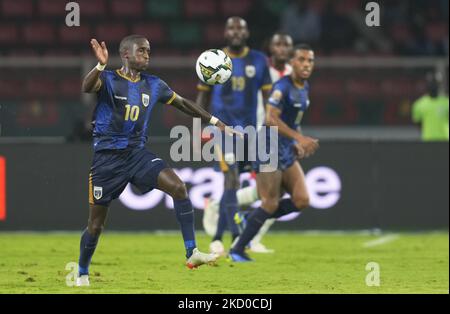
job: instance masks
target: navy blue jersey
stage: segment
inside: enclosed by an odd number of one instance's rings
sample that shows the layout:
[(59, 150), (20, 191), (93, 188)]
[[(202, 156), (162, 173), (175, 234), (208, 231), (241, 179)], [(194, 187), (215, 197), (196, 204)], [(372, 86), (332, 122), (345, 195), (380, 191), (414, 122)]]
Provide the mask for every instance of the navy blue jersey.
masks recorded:
[(235, 55), (224, 49), (224, 52), (232, 58), (233, 66), (232, 78), (224, 84), (209, 86), (201, 83), (197, 86), (199, 90), (211, 91), (211, 113), (229, 126), (239, 126), (244, 127), (257, 125), (258, 91), (261, 89), (266, 90), (270, 90), (271, 86), (271, 79), (266, 56), (261, 52), (245, 48), (241, 55)]
[[(295, 84), (290, 76), (285, 76), (274, 84), (271, 95), (269, 99), (269, 105), (273, 106), (281, 110), (281, 120), (292, 129), (300, 131), (300, 126), (304, 113), (308, 108), (310, 104), (308, 93), (309, 93), (309, 85), (306, 81), (303, 87)], [(297, 159), (294, 147), (295, 140), (283, 136), (278, 133), (278, 141), (275, 143), (271, 142), (270, 134), (269, 130), (263, 130), (266, 134), (267, 143), (266, 148), (266, 153), (277, 154), (278, 163), (277, 168), (283, 171), (289, 168)], [(261, 171), (261, 166), (269, 164), (269, 161), (262, 161), (258, 159), (253, 165), (255, 171)]]
[(95, 151), (121, 149), (143, 147), (147, 139), (147, 132), (152, 110), (157, 104), (170, 104), (175, 99), (176, 95), (168, 86), (165, 82), (155, 76), (145, 74), (141, 74), (139, 79), (133, 81), (123, 76), (117, 69), (116, 71), (103, 71), (100, 76), (101, 86), (97, 93), (98, 101), (93, 116), (94, 129), (93, 134)]
[(269, 99), (269, 104), (281, 110), (281, 119), (292, 129), (299, 130), (304, 113), (308, 108), (310, 104), (309, 97), (309, 85), (306, 81), (302, 87), (295, 84), (290, 76), (287, 76), (282, 78), (273, 85), (271, 96)]

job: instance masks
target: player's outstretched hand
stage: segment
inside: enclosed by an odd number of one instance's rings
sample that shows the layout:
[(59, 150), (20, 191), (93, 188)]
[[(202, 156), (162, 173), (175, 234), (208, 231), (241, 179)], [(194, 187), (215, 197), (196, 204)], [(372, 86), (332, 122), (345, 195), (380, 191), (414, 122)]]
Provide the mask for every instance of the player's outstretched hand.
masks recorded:
[(297, 158), (299, 159), (303, 159), (305, 156), (305, 151), (301, 144), (300, 143), (296, 143), (294, 144), (294, 148)]
[(223, 122), (219, 121), (216, 125), (222, 132), (226, 132), (224, 133), (231, 136), (235, 135), (241, 138), (242, 139), (244, 139), (244, 134), (241, 132), (235, 130), (231, 127), (225, 125)]
[(99, 63), (103, 65), (107, 64), (108, 58), (108, 51), (105, 43), (103, 40), (100, 45), (96, 39), (91, 39), (91, 46), (94, 53)]
[(319, 141), (320, 140), (305, 136), (302, 136), (300, 140), (298, 141), (300, 145), (304, 152), (303, 156), (298, 158), (305, 158), (309, 157), (314, 154), (319, 147)]

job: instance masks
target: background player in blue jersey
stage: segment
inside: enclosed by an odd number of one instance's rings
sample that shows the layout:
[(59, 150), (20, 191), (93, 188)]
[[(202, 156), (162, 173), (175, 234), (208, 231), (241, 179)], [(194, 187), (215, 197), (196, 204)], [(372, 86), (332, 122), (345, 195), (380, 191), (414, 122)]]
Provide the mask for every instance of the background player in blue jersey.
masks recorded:
[(148, 67), (150, 55), (150, 43), (144, 36), (132, 35), (123, 39), (120, 44), (120, 54), (123, 65), (121, 69), (110, 71), (104, 70), (108, 60), (108, 52), (105, 42), (99, 44), (96, 39), (91, 40), (92, 48), (98, 60), (98, 65), (87, 74), (82, 83), (82, 91), (89, 93), (97, 93), (98, 101), (93, 116), (94, 157), (89, 178), (89, 201), (90, 207), (88, 225), (81, 238), (80, 249), (78, 286), (89, 286), (89, 266), (103, 228), (110, 203), (120, 195), (129, 182), (145, 193), (156, 188), (168, 194), (173, 198), (176, 216), (181, 228), (186, 250), (187, 266), (191, 268), (214, 261), (217, 255), (200, 253), (196, 247), (194, 228), (194, 212), (184, 183), (164, 161), (144, 148), (147, 138), (147, 131), (152, 110), (155, 106), (171, 105), (192, 116), (214, 124), (227, 134), (234, 133), (225, 124), (192, 102), (177, 95), (158, 77), (141, 73)]
[[(262, 203), (261, 207), (252, 212), (249, 217), (245, 228), (239, 239), (230, 251), (230, 258), (234, 261), (239, 262), (252, 261), (244, 251), (246, 246), (257, 233), (267, 219), (281, 216), (289, 212), (301, 210), (309, 206), (309, 198), (303, 170), (298, 160), (312, 155), (318, 148), (318, 140), (304, 135), (300, 132), (300, 124), (304, 113), (310, 105), (309, 96), (309, 85), (307, 81), (314, 69), (314, 53), (308, 45), (299, 45), (294, 48), (291, 63), (293, 70), (292, 74), (282, 78), (274, 84), (266, 111), (266, 125), (278, 127), (278, 165), (277, 169), (266, 169), (257, 173), (257, 187)], [(292, 199), (284, 199), (280, 201), (280, 197), (282, 188), (290, 195)], [(262, 170), (263, 163), (255, 162), (256, 170)]]
[[(261, 52), (251, 49), (246, 45), (249, 37), (249, 32), (246, 21), (239, 17), (230, 17), (226, 22), (224, 35), (228, 46), (223, 49), (230, 57), (233, 63), (233, 73), (231, 79), (223, 85), (216, 85), (212, 87), (202, 84), (198, 85), (199, 93), (196, 102), (205, 108), (210, 103), (212, 113), (223, 121), (226, 125), (245, 127), (250, 126), (257, 127), (258, 92), (262, 89), (265, 99), (268, 99), (271, 86), (271, 80), (267, 63), (266, 56)], [(240, 186), (240, 172), (245, 170), (246, 162), (236, 162), (236, 156), (235, 151), (226, 151), (223, 146), (218, 148), (221, 160), (220, 169), (224, 174), (224, 192), (220, 203), (219, 220), (217, 231), (210, 245), (210, 251), (220, 254), (226, 253), (222, 243), (222, 238), (227, 225), (231, 232), (233, 241), (239, 234), (239, 229), (234, 221), (234, 217), (238, 209), (238, 203), (236, 193)]]
[[(292, 68), (288, 61), (290, 61), (293, 47), (293, 40), (289, 35), (282, 33), (275, 33), (271, 38), (269, 48), (270, 54), (270, 58), (268, 59), (270, 74), (272, 82), (276, 82), (281, 78), (292, 73)], [(203, 220), (204, 227), (208, 234), (215, 234), (218, 223), (219, 201), (209, 197), (206, 203)], [(275, 251), (267, 248), (261, 241), (263, 237), (267, 232), (276, 219), (268, 219), (258, 233), (252, 240), (249, 246), (249, 251), (257, 253), (271, 253)], [(249, 207), (259, 199), (256, 186), (248, 186), (237, 191), (237, 199), (239, 207)], [(263, 100), (262, 93), (258, 97), (258, 128), (263, 125), (265, 114), (264, 108), (266, 104)], [(249, 213), (240, 212), (241, 216), (239, 220), (242, 223), (246, 221), (242, 216)]]

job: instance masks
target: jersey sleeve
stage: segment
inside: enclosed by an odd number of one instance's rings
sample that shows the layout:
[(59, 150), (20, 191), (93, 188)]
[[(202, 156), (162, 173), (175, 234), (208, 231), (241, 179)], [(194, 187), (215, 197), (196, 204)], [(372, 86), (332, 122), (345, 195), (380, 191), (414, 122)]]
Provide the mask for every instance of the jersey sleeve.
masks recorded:
[(285, 97), (287, 94), (286, 88), (281, 83), (277, 83), (273, 86), (268, 102), (268, 104), (282, 110), (285, 104)]
[(158, 99), (161, 103), (170, 105), (176, 97), (176, 94), (164, 81), (160, 80), (159, 85), (159, 91), (158, 95), (159, 99)]

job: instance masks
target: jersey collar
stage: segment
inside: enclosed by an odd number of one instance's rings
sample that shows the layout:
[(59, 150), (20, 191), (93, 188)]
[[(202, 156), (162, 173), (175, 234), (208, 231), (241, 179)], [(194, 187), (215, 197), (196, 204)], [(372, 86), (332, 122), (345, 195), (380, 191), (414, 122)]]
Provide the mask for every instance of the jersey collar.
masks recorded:
[(119, 69), (116, 70), (117, 75), (118, 75), (123, 78), (131, 82), (135, 83), (140, 81), (141, 79), (141, 75), (139, 75), (139, 77), (133, 80), (133, 79), (127, 76), (126, 76), (119, 71)]
[(296, 88), (300, 89), (304, 89), (307, 83), (307, 81), (306, 81), (302, 84), (300, 84), (294, 81), (294, 80), (290, 75), (289, 77), (292, 83)]
[(230, 49), (226, 48), (223, 49), (226, 54), (231, 58), (243, 58), (248, 55), (250, 49), (248, 48), (250, 47), (244, 47), (244, 48), (240, 54), (235, 54), (228, 50)]

